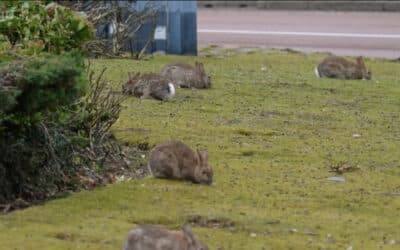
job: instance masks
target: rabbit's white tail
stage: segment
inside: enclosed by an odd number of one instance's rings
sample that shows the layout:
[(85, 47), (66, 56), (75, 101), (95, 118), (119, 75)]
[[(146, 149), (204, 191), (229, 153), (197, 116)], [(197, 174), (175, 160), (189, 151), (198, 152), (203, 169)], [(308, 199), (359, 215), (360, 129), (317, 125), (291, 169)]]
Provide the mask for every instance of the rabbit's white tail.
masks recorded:
[(175, 88), (173, 84), (174, 83), (168, 83), (168, 86), (169, 90), (168, 88), (169, 94), (171, 97), (175, 95)]
[(315, 67), (314, 71), (317, 77), (320, 78), (321, 78), (318, 68), (319, 67)]

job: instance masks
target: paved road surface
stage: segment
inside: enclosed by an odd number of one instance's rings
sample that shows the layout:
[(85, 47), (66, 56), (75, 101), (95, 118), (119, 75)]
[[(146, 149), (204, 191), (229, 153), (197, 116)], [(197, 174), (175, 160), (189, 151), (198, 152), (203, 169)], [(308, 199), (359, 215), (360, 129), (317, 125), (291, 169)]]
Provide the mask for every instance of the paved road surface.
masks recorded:
[(354, 56), (358, 55), (393, 59), (400, 58), (400, 12), (333, 12), (311, 11), (280, 11), (258, 10), (226, 9), (200, 9), (198, 11), (198, 42), (200, 47), (214, 44), (229, 47), (251, 47), (274, 48), (290, 48), (306, 52), (331, 52), (338, 55), (349, 55)]

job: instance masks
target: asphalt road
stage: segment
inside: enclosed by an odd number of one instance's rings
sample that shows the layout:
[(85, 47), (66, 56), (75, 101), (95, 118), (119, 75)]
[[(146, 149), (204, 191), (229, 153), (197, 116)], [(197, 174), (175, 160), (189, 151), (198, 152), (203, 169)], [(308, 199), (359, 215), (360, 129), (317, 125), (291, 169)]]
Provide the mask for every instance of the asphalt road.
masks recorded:
[(207, 9), (199, 8), (197, 13), (198, 33), (198, 39), (199, 47), (211, 45), (218, 45), (228, 47), (250, 47), (273, 48), (290, 48), (305, 52), (329, 52), (339, 55), (355, 56), (359, 55), (371, 57), (394, 59), (400, 58), (400, 13), (396, 12), (334, 12), (312, 11), (276, 11), (244, 9)]

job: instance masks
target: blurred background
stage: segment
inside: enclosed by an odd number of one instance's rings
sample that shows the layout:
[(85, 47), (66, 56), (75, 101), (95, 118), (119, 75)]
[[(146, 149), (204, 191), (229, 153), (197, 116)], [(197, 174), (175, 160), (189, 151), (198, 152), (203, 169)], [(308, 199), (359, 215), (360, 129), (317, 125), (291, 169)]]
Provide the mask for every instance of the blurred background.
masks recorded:
[[(304, 52), (330, 52), (338, 55), (361, 56), (395, 59), (400, 58), (400, 1), (385, 1), (381, 0), (369, 1), (319, 1), (315, 0), (297, 1), (199, 1), (192, 0), (179, 1), (102, 1), (105, 8), (95, 9), (92, 4), (98, 5), (102, 2), (94, 1), (59, 1), (69, 5), (81, 4), (77, 9), (85, 11), (90, 16), (102, 15), (102, 19), (88, 18), (96, 25), (98, 37), (102, 39), (103, 43), (115, 41), (105, 47), (100, 54), (121, 49), (131, 52), (134, 56), (139, 57), (144, 53), (161, 53), (189, 55), (196, 55), (198, 50), (210, 46), (218, 46), (230, 48), (244, 47), (249, 48), (287, 48)], [(114, 43), (120, 39), (119, 46)]]
[(400, 1), (319, 1), (315, 0), (301, 1), (284, 1), (198, 1), (198, 41), (200, 46), (206, 46), (212, 44), (229, 47), (243, 47), (289, 48), (305, 52), (329, 52), (341, 55), (360, 55), (372, 57), (395, 58), (400, 58)]

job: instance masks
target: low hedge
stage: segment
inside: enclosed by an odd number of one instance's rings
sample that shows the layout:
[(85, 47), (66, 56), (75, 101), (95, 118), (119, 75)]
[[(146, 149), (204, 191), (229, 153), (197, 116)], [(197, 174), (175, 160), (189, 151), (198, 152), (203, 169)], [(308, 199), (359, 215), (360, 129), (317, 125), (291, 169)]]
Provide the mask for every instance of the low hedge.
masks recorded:
[[(66, 52), (59, 55), (48, 54), (41, 57), (28, 58), (24, 60), (17, 60), (0, 69), (0, 152), (2, 152), (0, 160), (0, 201), (9, 200), (19, 196), (27, 199), (36, 198), (40, 199), (54, 192), (67, 180), (68, 167), (73, 166), (69, 160), (72, 153), (68, 140), (62, 137), (66, 133), (60, 133), (57, 138), (57, 128), (65, 128), (65, 119), (69, 114), (64, 110), (73, 109), (72, 105), (85, 93), (87, 82), (83, 57), (75, 52)], [(56, 158), (65, 159), (56, 162)]]

